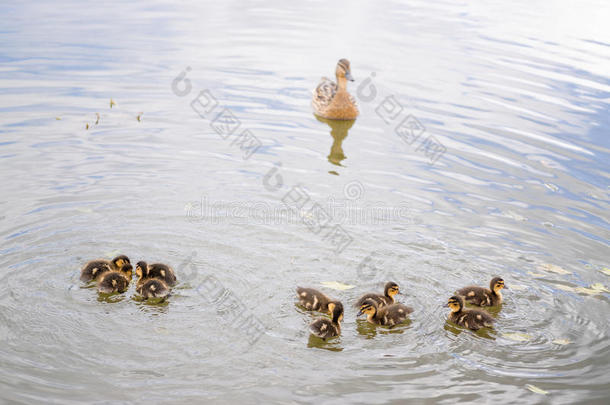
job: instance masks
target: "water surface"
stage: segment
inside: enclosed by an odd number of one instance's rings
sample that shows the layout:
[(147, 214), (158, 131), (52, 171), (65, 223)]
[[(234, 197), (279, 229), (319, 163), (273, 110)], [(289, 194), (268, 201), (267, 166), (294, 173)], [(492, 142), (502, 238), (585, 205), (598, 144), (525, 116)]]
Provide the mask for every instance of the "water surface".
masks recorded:
[[(279, 2), (112, 2), (105, 5), (65, 1), (57, 3), (16, 2), (0, 5), (0, 161), (2, 166), (0, 232), (0, 398), (7, 403), (64, 403), (97, 400), (167, 403), (399, 403), (407, 399), (430, 403), (466, 401), (512, 403), (605, 403), (610, 395), (608, 323), (609, 299), (609, 169), (610, 33), (606, 27), (610, 9), (605, 2), (488, 2), (484, 5), (427, 2), (353, 3), (300, 2), (288, 6)], [(135, 260), (164, 261), (176, 267), (180, 283), (167, 303), (153, 306), (136, 300), (134, 286), (126, 294), (104, 299), (78, 281), (79, 267), (90, 258), (111, 256), (121, 251)], [(508, 287), (495, 330), (476, 334), (447, 325), (444, 304), (456, 288), (473, 283), (486, 285), (494, 274), (503, 276)], [(361, 116), (354, 124), (336, 124), (316, 119), (310, 108), (310, 92), (321, 76), (331, 76), (338, 58), (349, 57), (356, 80), (349, 88), (360, 103)], [(408, 324), (391, 332), (359, 321), (351, 304), (361, 293), (380, 289), (387, 279), (398, 281), (406, 295), (400, 299), (416, 309)], [(293, 306), (296, 285), (313, 286), (341, 299), (347, 308), (341, 338), (325, 343), (310, 338), (307, 327), (313, 316)], [(211, 122), (224, 107), (233, 115), (223, 125)], [(337, 291), (320, 284), (331, 280), (354, 287)], [(240, 138), (244, 132), (262, 143), (258, 150)], [(202, 93), (211, 104), (190, 106)], [(341, 230), (346, 238), (327, 236)]]

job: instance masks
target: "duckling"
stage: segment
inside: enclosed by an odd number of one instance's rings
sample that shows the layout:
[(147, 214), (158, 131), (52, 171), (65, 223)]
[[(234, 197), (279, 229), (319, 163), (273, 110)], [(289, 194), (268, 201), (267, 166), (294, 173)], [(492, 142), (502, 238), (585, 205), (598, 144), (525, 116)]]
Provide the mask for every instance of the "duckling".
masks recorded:
[(164, 298), (170, 295), (170, 289), (168, 285), (162, 279), (154, 278), (150, 278), (146, 279), (140, 278), (137, 283), (136, 290), (138, 294), (147, 299), (152, 298)]
[(340, 323), (343, 319), (344, 308), (341, 302), (336, 301), (328, 303), (328, 309), (333, 319), (330, 319), (323, 317), (318, 318), (310, 324), (310, 332), (314, 335), (325, 340), (334, 337), (341, 335), (341, 327)]
[(153, 278), (157, 278), (163, 280), (168, 286), (173, 287), (176, 283), (176, 278), (175, 274), (173, 270), (170, 266), (164, 264), (158, 263), (154, 263), (149, 265), (143, 261), (139, 261), (136, 266), (136, 274), (140, 277), (146, 278), (148, 279)]
[(132, 265), (128, 263), (122, 266), (120, 270), (113, 270), (106, 272), (100, 277), (98, 285), (98, 292), (107, 294), (116, 293), (122, 293), (126, 291), (132, 278)]
[(299, 300), (299, 304), (308, 310), (322, 312), (326, 313), (326, 312), (330, 313), (329, 304), (338, 302), (319, 291), (314, 289), (310, 288), (297, 287), (297, 295)]
[(355, 100), (347, 91), (347, 81), (355, 81), (351, 75), (350, 62), (346, 59), (340, 59), (337, 64), (335, 74), (336, 74), (337, 84), (324, 76), (319, 84), (313, 92), (312, 104), (315, 114), (323, 118), (339, 120), (352, 120), (356, 119), (359, 113)]
[(413, 309), (402, 304), (397, 303), (384, 306), (379, 309), (378, 302), (371, 298), (367, 298), (363, 302), (357, 315), (367, 314), (367, 322), (378, 325), (393, 327), (405, 321), (408, 315), (413, 312)]
[(464, 309), (465, 304), (464, 297), (458, 295), (450, 297), (446, 306), (452, 309), (448, 319), (452, 322), (458, 325), (469, 329), (475, 331), (484, 327), (491, 327), (496, 320), (484, 310)]
[(92, 260), (85, 264), (82, 269), (81, 272), (80, 280), (84, 282), (89, 282), (94, 280), (98, 280), (103, 273), (110, 271), (116, 271), (120, 270), (122, 266), (126, 264), (130, 264), (130, 261), (128, 257), (124, 255), (119, 255), (110, 261), (102, 259)]
[(389, 305), (394, 304), (395, 302), (394, 296), (400, 293), (399, 287), (397, 283), (391, 281), (385, 284), (383, 295), (374, 293), (370, 293), (366, 294), (359, 298), (355, 306), (360, 308), (366, 299), (373, 299), (377, 304), (379, 308)]
[(480, 306), (496, 306), (502, 303), (502, 298), (501, 289), (505, 288), (504, 281), (501, 277), (495, 277), (491, 280), (489, 289), (484, 287), (472, 286), (465, 287), (456, 291), (455, 294), (463, 296), (468, 303)]

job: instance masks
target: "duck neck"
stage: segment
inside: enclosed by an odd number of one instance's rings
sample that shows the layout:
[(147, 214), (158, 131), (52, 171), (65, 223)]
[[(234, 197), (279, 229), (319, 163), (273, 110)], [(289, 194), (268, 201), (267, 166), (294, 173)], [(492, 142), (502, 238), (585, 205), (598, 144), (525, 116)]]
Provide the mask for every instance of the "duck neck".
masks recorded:
[(337, 79), (338, 91), (346, 91), (347, 87), (347, 80), (345, 77), (341, 77), (337, 76)]

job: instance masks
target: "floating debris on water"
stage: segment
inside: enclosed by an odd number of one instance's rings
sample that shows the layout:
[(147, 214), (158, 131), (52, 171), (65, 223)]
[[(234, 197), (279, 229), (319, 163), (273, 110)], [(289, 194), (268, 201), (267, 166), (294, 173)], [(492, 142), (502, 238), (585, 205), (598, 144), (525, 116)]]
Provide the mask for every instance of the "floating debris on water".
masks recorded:
[(111, 97), (110, 102), (110, 108), (112, 108), (112, 107), (117, 105), (113, 99)]
[(587, 287), (572, 287), (560, 284), (555, 285), (555, 287), (561, 290), (578, 293), (593, 295), (604, 293), (609, 293), (610, 291), (606, 286), (601, 283), (595, 283)]
[(545, 187), (546, 187), (550, 190), (554, 192), (557, 192), (559, 189), (560, 188), (555, 185), (550, 183), (544, 183)]
[(568, 339), (556, 339), (551, 342), (558, 345), (567, 345), (571, 343), (572, 343), (572, 341)]
[(529, 390), (533, 392), (538, 394), (547, 395), (549, 392), (542, 389), (538, 387), (531, 384), (527, 384), (525, 387)]
[(137, 121), (140, 122), (141, 122), (141, 118), (143, 114), (143, 112), (140, 112), (137, 116)]
[(320, 283), (324, 286), (335, 290), (346, 290), (351, 289), (356, 287), (353, 285), (344, 284), (336, 281), (325, 281)]
[(586, 287), (578, 287), (573, 290), (577, 292), (592, 295), (594, 295), (604, 293), (609, 293), (610, 291), (603, 284), (599, 283), (593, 283), (595, 284), (591, 284), (588, 288)]
[(89, 128), (89, 124), (87, 122), (86, 124), (86, 130), (90, 129)]
[(507, 338), (507, 339), (519, 342), (523, 342), (530, 341), (534, 337), (530, 335), (525, 333), (516, 332), (514, 333), (502, 333), (502, 337)]
[(62, 118), (58, 116), (54, 118), (57, 120), (61, 120)]
[(99, 123), (100, 118), (100, 114), (96, 112), (96, 120), (95, 125), (98, 125)]
[(545, 263), (540, 265), (537, 267), (538, 270), (551, 272), (559, 274), (572, 274), (572, 272), (568, 271), (557, 265), (551, 264), (549, 263)]

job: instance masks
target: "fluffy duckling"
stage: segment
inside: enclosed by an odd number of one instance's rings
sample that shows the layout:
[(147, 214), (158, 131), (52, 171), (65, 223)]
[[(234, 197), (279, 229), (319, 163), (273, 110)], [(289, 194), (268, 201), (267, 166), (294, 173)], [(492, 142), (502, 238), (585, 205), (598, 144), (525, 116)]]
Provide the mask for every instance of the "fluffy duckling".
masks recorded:
[(158, 263), (148, 264), (143, 261), (139, 261), (136, 266), (136, 273), (138, 277), (142, 277), (146, 279), (150, 279), (155, 278), (163, 280), (168, 286), (173, 287), (176, 283), (176, 278), (175, 274), (173, 270), (170, 266), (164, 264)]
[(126, 264), (130, 264), (130, 261), (128, 257), (124, 255), (119, 255), (110, 261), (102, 259), (99, 259), (90, 261), (83, 266), (81, 273), (80, 280), (84, 282), (89, 282), (94, 280), (98, 280), (103, 274), (109, 271), (118, 271)]
[(394, 304), (395, 302), (394, 296), (400, 293), (399, 287), (397, 283), (391, 281), (385, 284), (383, 295), (374, 293), (370, 293), (366, 294), (359, 298), (355, 306), (360, 308), (366, 300), (370, 299), (374, 300), (377, 304), (379, 308), (389, 305)]
[(114, 270), (106, 272), (100, 277), (98, 285), (98, 292), (107, 294), (116, 293), (122, 293), (126, 291), (132, 278), (132, 265), (128, 263), (122, 266), (120, 270)]
[(146, 299), (153, 298), (164, 298), (170, 295), (170, 289), (168, 285), (162, 280), (157, 278), (151, 278), (149, 279), (139, 279), (136, 288), (137, 293)]
[(335, 73), (337, 84), (324, 76), (319, 84), (313, 92), (312, 106), (316, 115), (326, 119), (345, 120), (352, 120), (356, 119), (359, 113), (355, 100), (347, 91), (347, 81), (354, 81), (351, 73), (350, 62), (346, 59), (340, 59), (337, 64)]
[(484, 327), (491, 327), (495, 321), (495, 319), (485, 311), (472, 309), (464, 309), (465, 302), (463, 297), (459, 295), (450, 297), (447, 305), (451, 310), (449, 317), (450, 321), (458, 325), (469, 329), (475, 331)]
[(393, 327), (405, 321), (408, 315), (413, 312), (413, 309), (402, 304), (397, 303), (384, 306), (380, 308), (377, 301), (371, 298), (367, 298), (363, 302), (357, 315), (367, 314), (367, 321), (372, 324)]
[(341, 331), (340, 323), (343, 319), (344, 309), (342, 303), (337, 301), (328, 303), (328, 309), (333, 319), (330, 319), (323, 317), (318, 318), (310, 324), (310, 332), (314, 335), (325, 340), (329, 338), (335, 337), (340, 335)]
[(505, 287), (504, 280), (499, 277), (495, 277), (491, 280), (489, 289), (484, 287), (472, 286), (465, 287), (456, 291), (455, 294), (464, 297), (465, 301), (471, 304), (481, 306), (496, 306), (502, 303), (502, 297), (501, 290)]
[(297, 287), (297, 296), (299, 300), (299, 304), (308, 310), (321, 312), (328, 313), (332, 312), (329, 308), (329, 303), (337, 303), (338, 301), (331, 298), (319, 291), (315, 289), (309, 288)]

